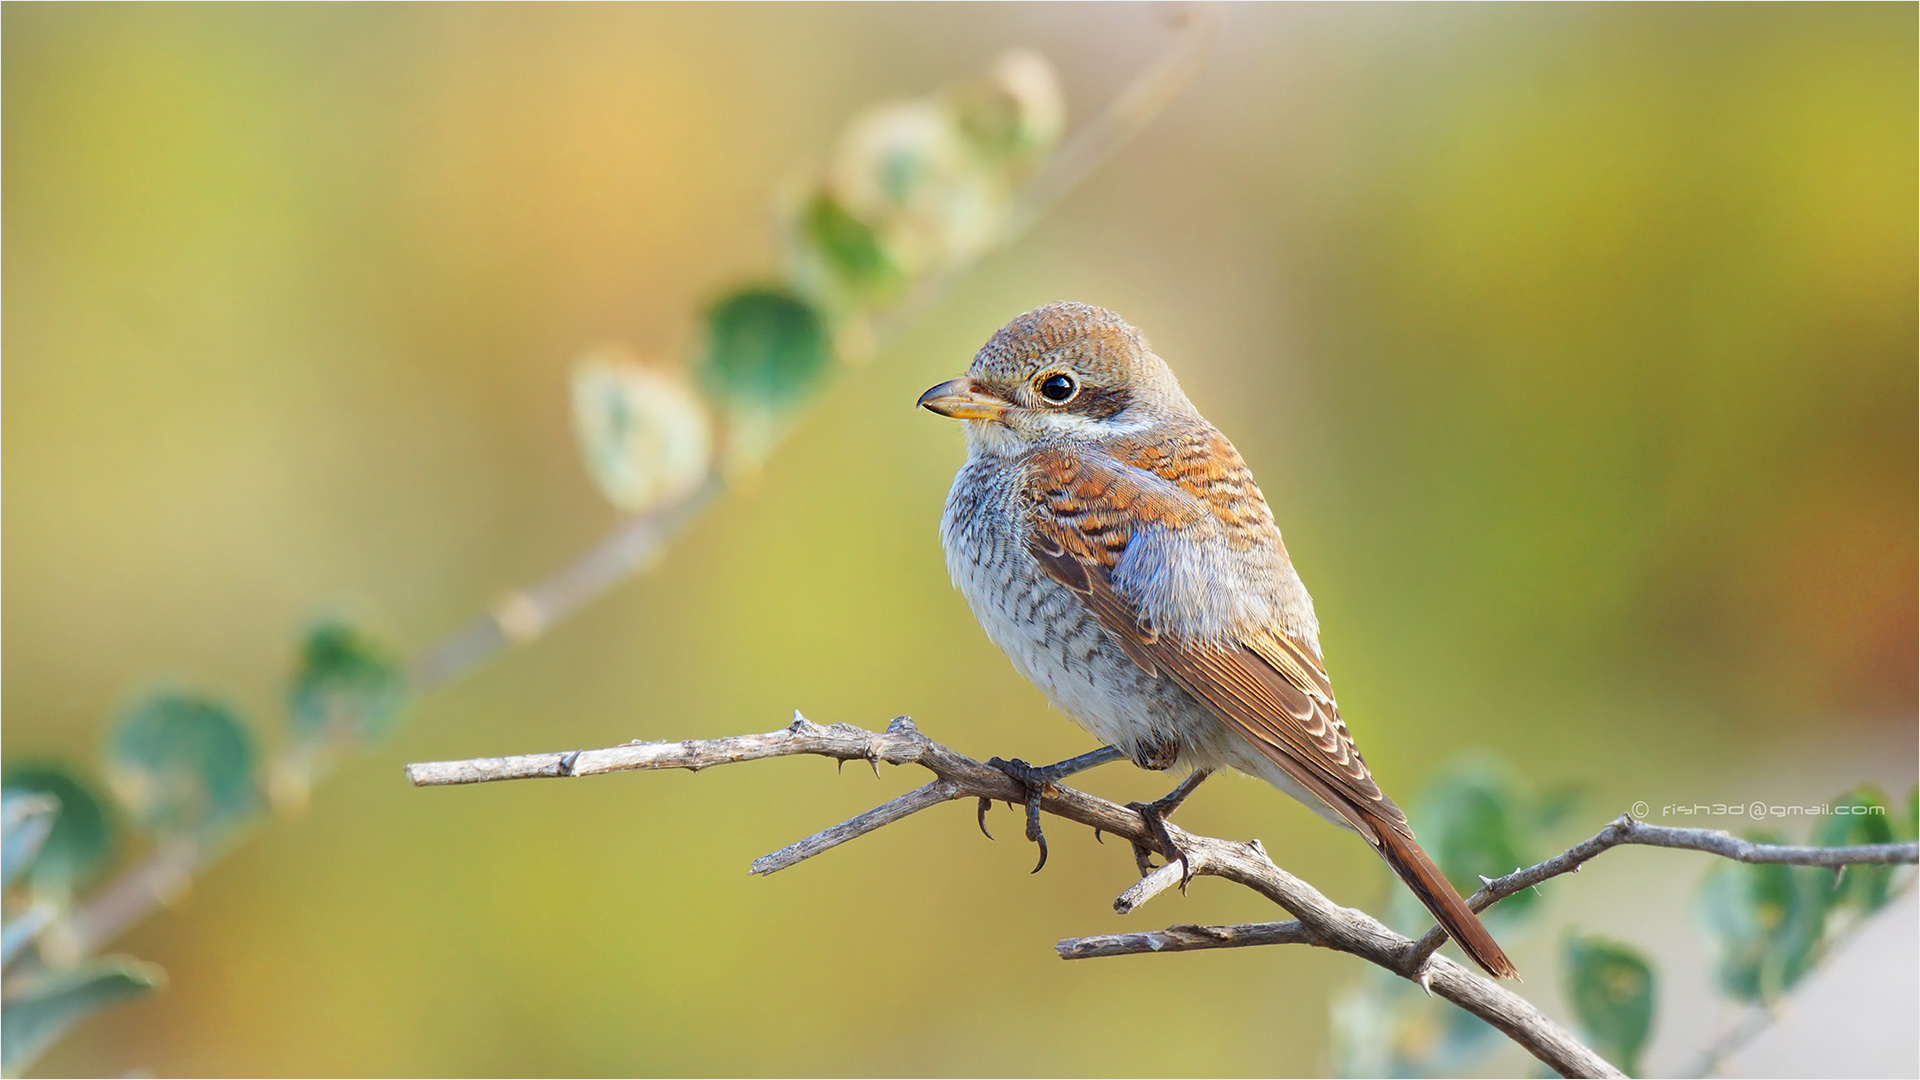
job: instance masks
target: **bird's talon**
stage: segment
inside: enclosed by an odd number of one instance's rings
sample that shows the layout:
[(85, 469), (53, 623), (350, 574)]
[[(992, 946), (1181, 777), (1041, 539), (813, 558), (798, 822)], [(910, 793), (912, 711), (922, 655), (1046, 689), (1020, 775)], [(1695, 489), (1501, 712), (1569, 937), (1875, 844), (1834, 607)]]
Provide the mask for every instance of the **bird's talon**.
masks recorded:
[(1148, 848), (1137, 842), (1132, 845), (1137, 868), (1142, 878), (1146, 877), (1156, 868), (1151, 861), (1151, 854)]
[(990, 841), (994, 839), (986, 825), (986, 815), (991, 806), (991, 800), (983, 797), (978, 799), (977, 818), (980, 830)]
[[(1139, 813), (1148, 832), (1169, 864), (1177, 859), (1181, 865), (1180, 887), (1184, 895), (1195, 873), (1192, 861), (1185, 849), (1175, 842), (1166, 824), (1166, 815), (1186, 796), (1184, 791), (1177, 789), (1173, 796), (1151, 803), (1130, 803), (1127, 807)], [(1134, 845), (1137, 864), (1143, 877), (1155, 869), (1150, 862), (1151, 848), (1137, 841)]]
[[(1037, 768), (1020, 759), (1003, 759), (996, 756), (987, 761), (988, 765), (1000, 770), (1024, 788), (1026, 793), (1024, 806), (1008, 801), (1009, 810), (1024, 810), (1026, 818), (1026, 838), (1039, 847), (1039, 859), (1032, 872), (1037, 874), (1047, 861), (1048, 849), (1040, 821), (1042, 796), (1052, 783), (1052, 769)], [(980, 816), (984, 822), (984, 810)]]

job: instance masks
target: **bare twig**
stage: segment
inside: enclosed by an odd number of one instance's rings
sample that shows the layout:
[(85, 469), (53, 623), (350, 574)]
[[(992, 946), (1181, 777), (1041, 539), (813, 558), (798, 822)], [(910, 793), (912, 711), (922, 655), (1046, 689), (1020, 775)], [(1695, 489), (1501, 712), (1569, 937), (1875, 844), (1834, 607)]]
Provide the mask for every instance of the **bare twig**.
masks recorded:
[(726, 483), (717, 469), (692, 491), (650, 511), (622, 519), (608, 535), (560, 571), (534, 585), (515, 592), (493, 610), (476, 617), (423, 652), (413, 664), (410, 677), (415, 692), (433, 689), (453, 680), (511, 644), (531, 643), (550, 628), (627, 578), (661, 550), (725, 491)]
[(819, 832), (787, 847), (754, 860), (748, 871), (754, 875), (767, 875), (789, 867), (806, 859), (934, 805), (959, 797), (959, 787), (943, 777), (840, 824)]
[[(1466, 900), (1472, 911), (1482, 911), (1503, 899), (1562, 874), (1578, 872), (1582, 865), (1606, 850), (1622, 845), (1639, 845), (1700, 851), (1747, 863), (1840, 867), (1851, 865), (1915, 863), (1920, 854), (1920, 843), (1903, 843), (1824, 848), (1753, 843), (1716, 830), (1676, 828), (1646, 824), (1625, 813), (1593, 836), (1551, 859), (1490, 881)], [(1418, 949), (1429, 954), (1446, 940), (1445, 932), (1436, 924), (1419, 939)]]
[(1084, 959), (1165, 952), (1193, 951), (1275, 944), (1314, 944), (1300, 921), (1273, 922), (1213, 925), (1179, 924), (1160, 930), (1062, 939), (1056, 945), (1056, 952), (1064, 959)]
[[(1653, 826), (1624, 814), (1594, 836), (1552, 858), (1486, 883), (1465, 901), (1477, 913), (1504, 899), (1562, 874), (1578, 872), (1582, 865), (1606, 850), (1627, 844), (1701, 851), (1744, 862), (1832, 867), (1852, 865), (1914, 864), (1920, 856), (1920, 845), (1914, 842), (1827, 848), (1755, 844), (1719, 831)], [(1175, 926), (1165, 931), (1068, 939), (1058, 945), (1063, 957), (1074, 959), (1168, 951), (1180, 951), (1296, 943), (1297, 923), (1255, 923), (1213, 926)], [(1433, 925), (1413, 946), (1408, 959), (1414, 962), (1431, 955), (1448, 939), (1442, 928)]]
[(175, 902), (186, 894), (195, 876), (215, 855), (218, 848), (208, 843), (181, 840), (160, 844), (92, 895), (55, 934), (61, 950), (75, 957), (89, 955), (158, 906)]
[(1280, 944), (1313, 944), (1313, 939), (1299, 920), (1282, 921), (1218, 926), (1182, 924), (1155, 931), (1070, 938), (1057, 943), (1056, 950), (1062, 959), (1072, 960), (1160, 952), (1177, 952), (1237, 946)]
[[(1004, 773), (925, 737), (903, 716), (881, 734), (842, 724), (822, 728), (797, 714), (789, 728), (763, 734), (673, 743), (635, 743), (603, 750), (409, 765), (406, 774), (415, 785), (432, 786), (644, 769), (699, 769), (732, 762), (801, 755), (922, 766), (935, 775), (933, 783), (755, 863), (755, 872), (773, 872), (922, 809), (956, 799), (1024, 800), (1024, 790)], [(1197, 836), (1168, 824), (1171, 840), (1186, 852), (1195, 875), (1219, 877), (1249, 887), (1295, 915), (1298, 922), (1220, 932), (1264, 941), (1303, 943), (1350, 953), (1416, 982), (1488, 1022), (1556, 1071), (1568, 1076), (1620, 1076), (1620, 1072), (1515, 993), (1443, 956), (1415, 956), (1416, 943), (1395, 933), (1366, 913), (1334, 904), (1313, 887), (1274, 865), (1259, 845)], [(1157, 849), (1159, 844), (1136, 811), (1056, 784), (1042, 794), (1043, 811)], [(1125, 893), (1115, 907), (1129, 910), (1179, 880), (1179, 872), (1162, 867)], [(1161, 952), (1195, 947), (1216, 932), (1187, 927), (1161, 933)], [(1109, 945), (1077, 946), (1069, 941), (1059, 946), (1063, 957), (1117, 954)]]

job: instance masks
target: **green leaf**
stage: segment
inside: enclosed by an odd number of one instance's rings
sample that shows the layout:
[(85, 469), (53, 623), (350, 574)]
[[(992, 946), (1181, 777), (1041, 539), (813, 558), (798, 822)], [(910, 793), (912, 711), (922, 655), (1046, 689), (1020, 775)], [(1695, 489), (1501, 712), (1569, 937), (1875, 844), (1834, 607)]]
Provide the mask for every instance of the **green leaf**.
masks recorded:
[(59, 811), (48, 837), (28, 875), (34, 893), (65, 900), (110, 858), (117, 838), (105, 801), (91, 783), (61, 763), (11, 764), (0, 777), (0, 785), (10, 798), (15, 793), (39, 793), (58, 799)]
[(713, 463), (711, 424), (707, 408), (683, 372), (636, 361), (616, 346), (603, 346), (576, 361), (571, 380), (574, 425), (577, 442), (590, 476), (610, 502), (627, 513), (637, 513), (695, 490), (706, 477)]
[(0, 1064), (8, 1074), (16, 1074), (76, 1023), (105, 1006), (152, 992), (165, 984), (165, 975), (157, 966), (124, 957), (107, 957), (73, 968), (46, 972), (24, 987), (11, 992), (0, 1015)]
[(1536, 831), (1545, 832), (1554, 829), (1571, 819), (1574, 813), (1588, 797), (1588, 787), (1584, 783), (1569, 781), (1549, 787), (1540, 792), (1533, 814)]
[(251, 736), (232, 711), (217, 701), (169, 690), (140, 699), (124, 712), (108, 747), (108, 775), (111, 788), (142, 826), (166, 834), (209, 832), (253, 811), (258, 801), (254, 780), (255, 752)]
[(1905, 841), (1913, 841), (1920, 838), (1920, 785), (1910, 790), (1901, 820), (1901, 827), (1899, 839)]
[(33, 863), (50, 835), (58, 815), (59, 803), (57, 798), (38, 793), (8, 791), (0, 801), (0, 884), (11, 885), (14, 879)]
[(298, 661), (289, 692), (289, 717), (295, 736), (304, 741), (355, 742), (380, 738), (396, 728), (406, 690), (404, 673), (393, 653), (356, 627), (339, 619), (324, 619), (310, 626), (301, 643)]
[(904, 283), (906, 276), (898, 262), (887, 249), (877, 231), (851, 214), (830, 193), (822, 191), (808, 202), (800, 221), (801, 236), (819, 258), (849, 290), (870, 301), (894, 295)]
[(1562, 947), (1566, 993), (1580, 1022), (1595, 1044), (1595, 1049), (1631, 1075), (1639, 1074), (1639, 1057), (1650, 1032), (1655, 1006), (1655, 977), (1651, 965), (1639, 951), (1627, 945), (1597, 937), (1569, 932)]
[(707, 343), (701, 371), (717, 396), (733, 403), (762, 408), (790, 406), (815, 386), (826, 372), (831, 355), (825, 323), (813, 307), (790, 291), (774, 288), (743, 288), (727, 295), (711, 307), (707, 316)]
[[(1419, 815), (1412, 820), (1428, 852), (1464, 897), (1482, 886), (1481, 876), (1496, 877), (1531, 863), (1533, 811), (1504, 768), (1487, 760), (1468, 760), (1451, 767), (1431, 781), (1418, 805)], [(1495, 917), (1511, 918), (1531, 910), (1541, 897), (1532, 890), (1523, 890), (1491, 909)]]
[[(1715, 944), (1718, 955), (1717, 972), (1722, 991), (1735, 1000), (1754, 1002), (1773, 1001), (1811, 968), (1814, 952), (1820, 942), (1832, 879), (1830, 871), (1814, 868), (1722, 862), (1711, 869), (1701, 891), (1697, 916)], [(1754, 836), (1756, 842), (1779, 843), (1778, 836)]]
[[(1845, 846), (1892, 843), (1895, 839), (1893, 817), (1884, 792), (1870, 784), (1861, 784), (1831, 804), (1833, 814), (1820, 821), (1813, 834), (1813, 843), (1818, 846)], [(1851, 906), (1864, 915), (1878, 909), (1888, 898), (1894, 866), (1848, 866), (1834, 884), (1828, 898), (1829, 905), (1834, 907)]]
[(1057, 143), (1065, 127), (1065, 104), (1056, 73), (1042, 55), (1028, 50), (1014, 50), (1002, 55), (985, 77), (964, 83), (950, 92), (949, 99), (962, 134), (977, 152), (990, 159), (1008, 159), (1017, 163), (1037, 157)]

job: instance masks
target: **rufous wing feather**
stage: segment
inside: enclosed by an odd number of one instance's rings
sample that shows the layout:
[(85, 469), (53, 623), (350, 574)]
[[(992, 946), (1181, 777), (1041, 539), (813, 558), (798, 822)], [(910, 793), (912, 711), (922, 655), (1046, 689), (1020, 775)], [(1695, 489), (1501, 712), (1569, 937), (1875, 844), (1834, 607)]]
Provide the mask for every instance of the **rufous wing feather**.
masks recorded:
[[(1111, 571), (1138, 531), (1151, 526), (1251, 531), (1273, 528), (1262, 502), (1259, 514), (1248, 515), (1242, 503), (1260, 496), (1232, 447), (1214, 433), (1213, 440), (1141, 453), (1136, 462), (1091, 462), (1053, 450), (1036, 450), (1028, 460), (1030, 509), (1027, 548), (1047, 574), (1077, 593), (1110, 636), (1145, 672), (1169, 677), (1356, 829), (1477, 964), (1495, 977), (1518, 976), (1509, 959), (1415, 840), (1404, 813), (1378, 788), (1339, 715), (1324, 668), (1315, 652), (1276, 627), (1243, 633), (1238, 641), (1196, 645), (1156, 631), (1112, 585)], [(1214, 512), (1207, 500), (1223, 491), (1235, 493), (1235, 512)]]

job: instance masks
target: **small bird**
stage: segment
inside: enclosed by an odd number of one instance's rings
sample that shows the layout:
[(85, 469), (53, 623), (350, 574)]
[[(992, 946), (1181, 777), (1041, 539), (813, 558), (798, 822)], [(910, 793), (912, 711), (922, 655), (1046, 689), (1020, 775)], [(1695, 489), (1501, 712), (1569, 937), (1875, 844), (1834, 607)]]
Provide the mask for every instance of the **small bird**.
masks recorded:
[(1294, 569), (1265, 498), (1235, 448), (1188, 400), (1172, 372), (1139, 332), (1110, 311), (1086, 304), (1057, 302), (1017, 316), (978, 350), (967, 375), (926, 390), (917, 405), (964, 422), (968, 453), (947, 497), (941, 529), (948, 569), (981, 625), (1019, 671), (1106, 747), (1048, 767), (992, 759), (1027, 789), (1028, 835), (1047, 857), (1037, 807), (1046, 785), (1089, 767), (1125, 758), (1146, 769), (1188, 768), (1190, 775), (1159, 801), (1135, 805), (1164, 852), (1185, 862), (1164, 820), (1213, 771), (1228, 767), (1264, 779), (1334, 822), (1359, 832), (1474, 961), (1495, 978), (1518, 975), (1500, 947), (1414, 838), (1406, 816), (1377, 786), (1338, 711), (1321, 655), (1313, 603)]

